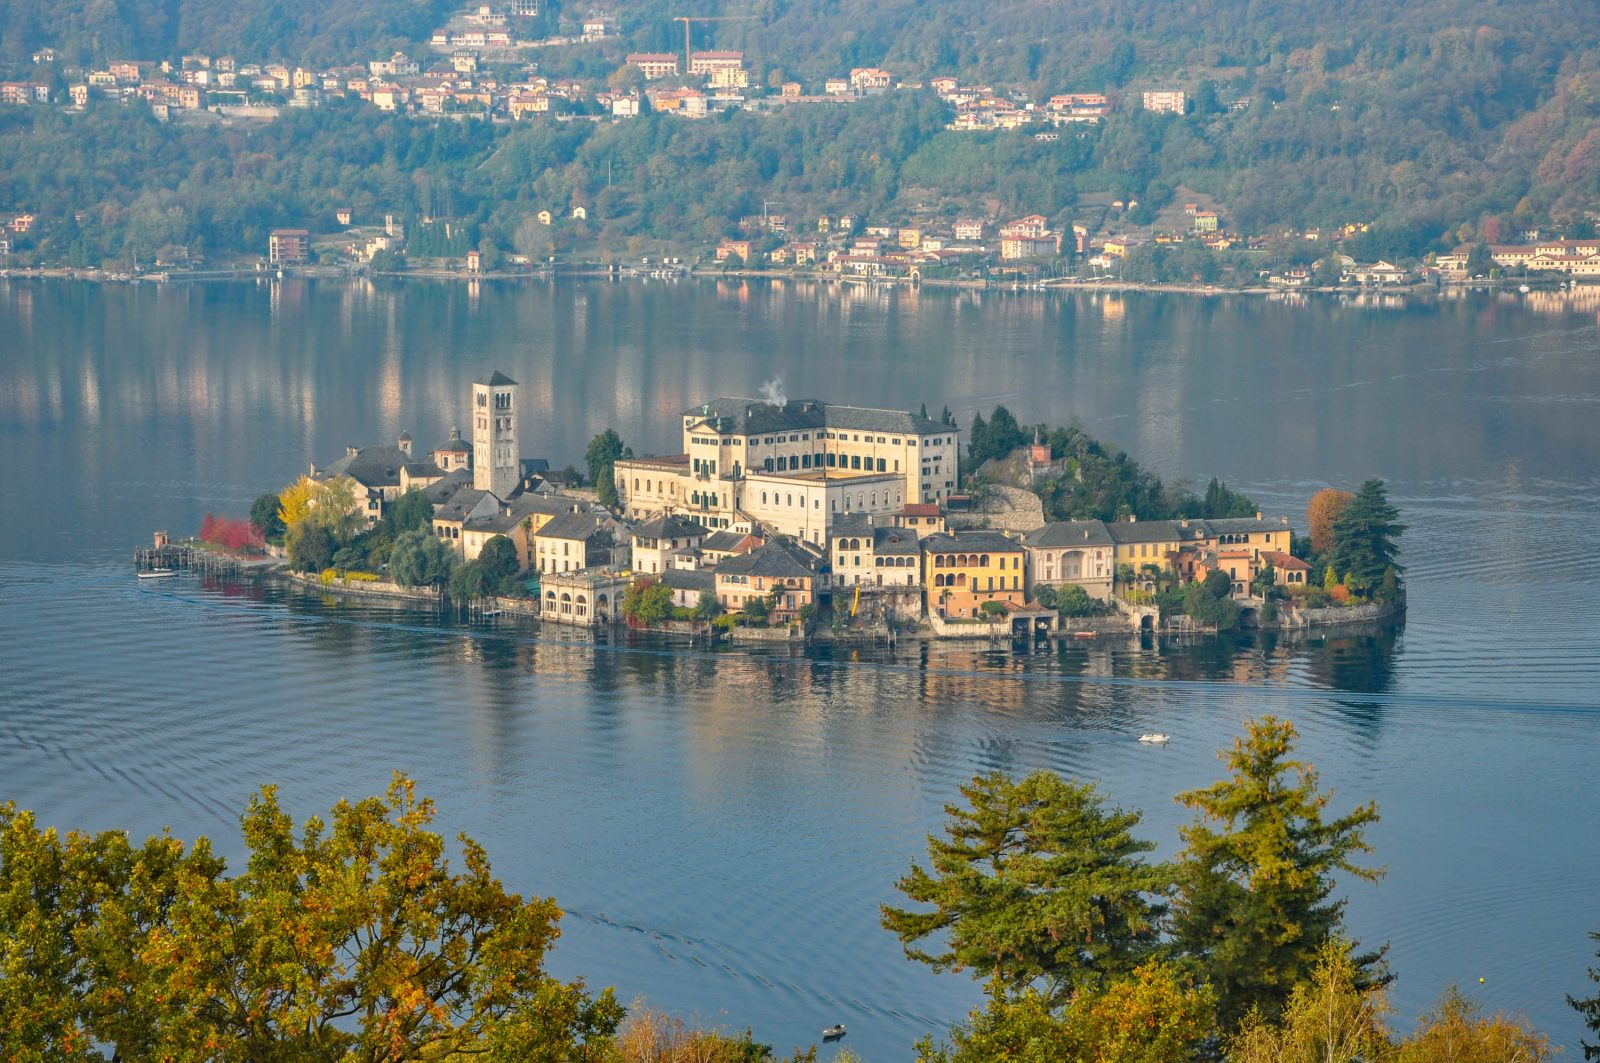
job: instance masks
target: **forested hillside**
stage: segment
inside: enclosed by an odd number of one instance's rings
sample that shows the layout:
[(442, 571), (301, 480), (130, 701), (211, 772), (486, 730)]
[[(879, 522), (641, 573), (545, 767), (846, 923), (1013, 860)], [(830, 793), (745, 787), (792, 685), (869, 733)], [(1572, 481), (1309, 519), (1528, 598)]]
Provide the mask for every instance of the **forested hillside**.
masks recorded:
[(433, 28), (457, 5), (447, 0), (169, 0), (61, 0), (47, 4), (36, 0), (0, 0), (0, 62), (25, 62), (35, 49), (53, 46), (69, 62), (104, 63), (112, 59), (169, 57), (185, 51), (246, 54), (309, 63), (347, 61), (426, 39)]
[[(1521, 224), (1584, 225), (1583, 212), (1600, 208), (1600, 19), (1564, 0), (1416, 0), (1401, 5), (1335, 0), (1083, 0), (1067, 5), (1031, 0), (768, 0), (737, 10), (755, 17), (696, 26), (696, 45), (743, 49), (760, 86), (797, 78), (811, 88), (858, 65), (884, 65), (910, 84), (941, 73), (1034, 94), (1106, 90), (1124, 97), (1107, 122), (1043, 144), (1024, 132), (949, 132), (949, 110), (929, 92), (906, 90), (840, 107), (803, 106), (772, 114), (730, 113), (700, 123), (652, 115), (614, 125), (535, 120), (490, 128), (435, 127), (435, 119), (385, 117), (368, 106), (342, 100), (256, 128), (155, 124), (142, 108), (101, 104), (78, 116), (38, 107), (0, 110), (0, 207), (37, 211), (56, 250), (78, 245), (85, 259), (173, 244), (256, 251), (268, 226), (316, 222), (340, 204), (406, 214), (441, 213), (466, 221), (470, 239), (539, 253), (598, 238), (619, 249), (631, 239), (711, 241), (772, 200), (795, 216), (848, 210), (894, 222), (928, 214), (1040, 212), (1059, 224), (1114, 196), (1141, 201), (1138, 225), (1185, 187), (1222, 204), (1230, 227), (1246, 233), (1371, 221), (1361, 252), (1404, 257), (1469, 241), (1502, 239)], [(46, 9), (31, 0), (0, 0), (0, 59), (12, 63), (44, 43), (81, 58), (172, 56), (191, 49), (308, 63), (360, 61), (425, 37), (453, 5), (438, 1), (286, 0), (68, 0)], [(599, 43), (538, 49), (542, 74), (583, 76), (598, 88), (633, 49), (682, 47), (676, 8), (653, 0), (608, 4), (621, 34)], [(1187, 116), (1156, 116), (1137, 109), (1137, 91), (1158, 86), (1188, 89), (1196, 105)], [(546, 233), (529, 218), (580, 203), (591, 206), (588, 224)], [(568, 0), (542, 16), (547, 27), (566, 28), (591, 9)], [(83, 225), (48, 227), (71, 211), (84, 211)]]

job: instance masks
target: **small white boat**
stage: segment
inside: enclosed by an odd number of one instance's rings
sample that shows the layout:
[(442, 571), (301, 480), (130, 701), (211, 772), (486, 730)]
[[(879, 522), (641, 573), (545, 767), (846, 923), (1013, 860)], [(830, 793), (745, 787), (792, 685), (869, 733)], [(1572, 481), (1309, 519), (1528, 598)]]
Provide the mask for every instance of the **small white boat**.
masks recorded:
[(823, 1029), (821, 1034), (824, 1041), (833, 1041), (844, 1037), (847, 1031), (844, 1024), (840, 1023)]
[(1522, 293), (1527, 293), (1531, 290), (1529, 285), (1523, 284), (1519, 286), (1518, 291)]
[(136, 573), (138, 579), (145, 580), (160, 579), (174, 577), (178, 574), (177, 570), (168, 568), (154, 569), (144, 571), (140, 571)]
[(1164, 733), (1154, 732), (1142, 734), (1137, 741), (1142, 743), (1157, 744), (1162, 744), (1167, 743), (1170, 739), (1170, 735)]

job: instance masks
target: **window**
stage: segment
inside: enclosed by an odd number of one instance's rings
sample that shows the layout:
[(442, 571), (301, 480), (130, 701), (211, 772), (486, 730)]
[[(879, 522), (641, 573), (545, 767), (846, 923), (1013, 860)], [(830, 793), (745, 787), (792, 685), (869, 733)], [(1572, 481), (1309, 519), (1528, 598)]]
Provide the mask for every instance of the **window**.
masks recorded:
[(878, 458), (876, 462), (877, 470), (878, 472), (882, 472), (886, 471), (886, 460), (882, 458)]

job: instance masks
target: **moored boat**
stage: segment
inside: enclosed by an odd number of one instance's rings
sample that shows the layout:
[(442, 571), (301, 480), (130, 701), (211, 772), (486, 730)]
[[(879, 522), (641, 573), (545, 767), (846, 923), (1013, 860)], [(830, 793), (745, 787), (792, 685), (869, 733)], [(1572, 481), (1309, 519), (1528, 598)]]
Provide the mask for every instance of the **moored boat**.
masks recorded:
[(1170, 735), (1163, 733), (1154, 732), (1142, 734), (1138, 739), (1140, 743), (1157, 744), (1164, 744), (1170, 740)]

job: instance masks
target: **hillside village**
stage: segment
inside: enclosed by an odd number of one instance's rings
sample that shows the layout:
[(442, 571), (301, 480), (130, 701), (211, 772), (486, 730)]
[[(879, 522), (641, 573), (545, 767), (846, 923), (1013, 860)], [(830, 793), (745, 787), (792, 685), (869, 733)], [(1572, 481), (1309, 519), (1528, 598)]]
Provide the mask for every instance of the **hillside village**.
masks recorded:
[[(373, 526), (416, 491), (430, 504), (425, 531), (464, 565), (495, 554), (518, 581), (508, 601), (551, 622), (581, 626), (715, 620), (738, 637), (804, 639), (825, 619), (834, 632), (892, 632), (922, 626), (936, 637), (993, 637), (1077, 630), (1195, 630), (1206, 625), (1186, 615), (1163, 617), (1151, 594), (1161, 584), (1205, 586), (1236, 605), (1245, 624), (1294, 616), (1308, 589), (1309, 564), (1294, 554), (1294, 532), (1286, 515), (1209, 519), (1045, 522), (1036, 509), (999, 510), (964, 492), (958, 475), (963, 433), (949, 418), (796, 399), (717, 398), (682, 412), (680, 454), (611, 456), (600, 492), (608, 506), (542, 461), (520, 457), (517, 383), (498, 371), (470, 387), (470, 442), (458, 429), (429, 452), (418, 452), (407, 434), (392, 445), (367, 445), (309, 473), (313, 483), (347, 489), (358, 525)], [(1047, 443), (1034, 442), (1011, 458), (1031, 477), (1058, 475), (1063, 465)], [(321, 575), (324, 586), (347, 582), (347, 574), (332, 566)], [(654, 612), (637, 607), (647, 596), (656, 602)]]
[[(658, 115), (695, 121), (733, 110), (773, 115), (793, 108), (845, 106), (888, 93), (931, 93), (946, 110), (948, 131), (1028, 137), (1044, 146), (1084, 135), (1118, 110), (1182, 118), (1197, 108), (1241, 111), (1256, 102), (1248, 96), (1222, 100), (1171, 84), (1116, 90), (1065, 92), (1038, 98), (1019, 87), (965, 83), (953, 74), (906, 82), (894, 70), (858, 66), (812, 84), (786, 79), (763, 87), (744, 52), (694, 48), (687, 27), (683, 51), (618, 53), (621, 61), (605, 78), (543, 75), (539, 58), (562, 48), (596, 45), (616, 38), (616, 24), (600, 11), (579, 19), (571, 36), (529, 38), (540, 10), (532, 0), (486, 3), (463, 9), (432, 35), (425, 57), (398, 52), (354, 64), (313, 68), (267, 57), (191, 54), (168, 58), (122, 58), (91, 69), (65, 66), (50, 47), (34, 53), (35, 76), (0, 82), (0, 105), (82, 110), (109, 103), (147, 107), (162, 122), (268, 123), (287, 109), (314, 109), (339, 99), (423, 121), (617, 123)], [(1422, 263), (1360, 262), (1340, 252), (1340, 243), (1367, 230), (1360, 220), (1329, 230), (1243, 232), (1231, 227), (1223, 205), (1192, 195), (1153, 213), (1133, 196), (1088, 195), (1068, 214), (1003, 216), (975, 201), (969, 213), (869, 219), (848, 213), (801, 217), (780, 208), (738, 220), (740, 235), (689, 249), (689, 260), (710, 267), (815, 272), (856, 279), (1100, 279), (1212, 283), (1220, 278), (1217, 256), (1229, 256), (1230, 282), (1282, 289), (1339, 286), (1395, 288), (1423, 281), (1468, 282), (1496, 271), (1528, 277), (1600, 278), (1600, 256), (1591, 245), (1533, 228), (1475, 258), (1470, 246)], [(554, 258), (521, 250), (502, 253), (474, 247), (469, 222), (396, 206), (361, 218), (349, 206), (332, 212), (338, 229), (312, 229), (309, 219), (284, 218), (257, 253), (263, 265), (279, 269), (337, 265), (386, 270), (408, 263), (475, 274), (546, 267)], [(0, 204), (0, 267), (27, 263), (41, 233), (66, 220), (41, 216), (28, 203)], [(580, 231), (602, 220), (592, 202), (548, 203), (534, 213), (542, 227)], [(176, 248), (153, 268), (195, 268), (204, 264), (191, 248)], [(629, 267), (647, 272), (680, 272), (683, 258), (642, 257)], [(1212, 253), (1170, 261), (1161, 256), (1187, 246)], [(593, 248), (589, 253), (615, 263), (617, 248)]]

